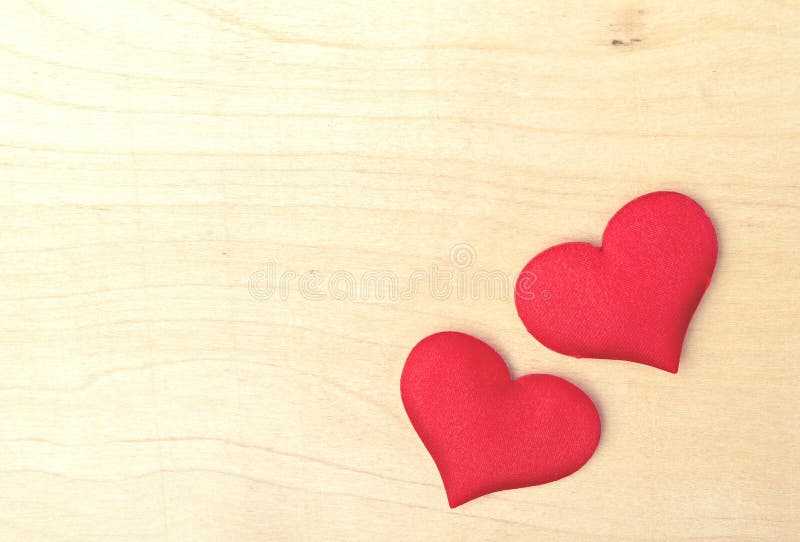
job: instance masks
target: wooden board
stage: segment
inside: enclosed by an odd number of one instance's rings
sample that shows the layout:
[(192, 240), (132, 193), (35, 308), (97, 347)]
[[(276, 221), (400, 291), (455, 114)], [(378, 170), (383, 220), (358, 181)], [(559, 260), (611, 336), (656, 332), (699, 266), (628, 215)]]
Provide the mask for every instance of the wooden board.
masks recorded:
[[(403, 540), (797, 540), (800, 456), (798, 235), (800, 231), (800, 4), (791, 1), (627, 2), (383, 2), (213, 2), (206, 0), (92, 2), (12, 1), (4, 3), (0, 26), (0, 178), (2, 189), (0, 285), (0, 531), (4, 540), (92, 541)], [(677, 376), (627, 362), (575, 360), (550, 352), (525, 333), (507, 290), (526, 261), (546, 246), (569, 240), (597, 241), (608, 218), (628, 199), (658, 189), (682, 190), (705, 205), (719, 229), (721, 253), (713, 284), (694, 319)], [(399, 396), (399, 377), (407, 352), (421, 337), (443, 328), (474, 333), (499, 349), (516, 375), (551, 371), (584, 387), (601, 409), (604, 433), (597, 453), (585, 468), (558, 483), (488, 496), (450, 511), (435, 468), (407, 420)], [(450, 273), (450, 292), (428, 287), (433, 272)], [(492, 288), (458, 289), (463, 284), (491, 278)]]

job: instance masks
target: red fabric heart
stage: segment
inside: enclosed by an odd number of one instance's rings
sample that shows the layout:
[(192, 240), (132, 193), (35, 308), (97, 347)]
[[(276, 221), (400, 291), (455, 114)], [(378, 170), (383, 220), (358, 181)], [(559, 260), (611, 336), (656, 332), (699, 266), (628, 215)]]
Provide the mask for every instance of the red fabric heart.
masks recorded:
[(694, 200), (676, 192), (656, 192), (639, 197), (627, 204), (612, 217), (605, 230), (600, 248), (587, 243), (567, 243), (549, 248), (532, 259), (521, 272), (515, 288), (515, 300), (518, 313), (528, 331), (546, 347), (569, 356), (628, 360), (653, 366), (673, 373), (677, 372), (684, 338), (691, 318), (711, 280), (717, 257), (717, 236), (710, 219)]
[(600, 419), (592, 400), (576, 386), (560, 378), (545, 374), (527, 375), (512, 381), (506, 363), (490, 346), (472, 336), (455, 332), (441, 332), (425, 338), (409, 354), (401, 378), (401, 393), (404, 406), (412, 424), (436, 463), (445, 487), (449, 503), (452, 508), (491, 492), (548, 483), (577, 471), (593, 454), (600, 438)]

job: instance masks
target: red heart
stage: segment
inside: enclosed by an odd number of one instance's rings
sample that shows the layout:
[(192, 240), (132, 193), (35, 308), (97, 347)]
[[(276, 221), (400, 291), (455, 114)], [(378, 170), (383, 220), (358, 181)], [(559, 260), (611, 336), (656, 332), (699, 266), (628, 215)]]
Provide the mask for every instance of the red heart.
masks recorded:
[(639, 197), (627, 204), (612, 217), (605, 230), (600, 248), (587, 243), (567, 243), (549, 248), (532, 259), (521, 272), (515, 288), (515, 299), (518, 313), (529, 332), (545, 346), (557, 352), (571, 356), (627, 360), (654, 366), (673, 373), (677, 372), (684, 338), (691, 318), (711, 280), (717, 257), (717, 237), (710, 219), (694, 200), (676, 192), (656, 192)]
[(455, 332), (441, 332), (425, 338), (409, 354), (401, 378), (401, 393), (404, 406), (412, 424), (437, 465), (446, 490), (450, 506), (454, 507), (491, 492), (547, 483), (564, 477), (578, 470), (593, 454), (600, 438), (600, 419), (592, 400), (576, 386), (560, 378), (547, 374), (527, 375), (512, 381), (506, 363), (490, 346), (472, 336)]

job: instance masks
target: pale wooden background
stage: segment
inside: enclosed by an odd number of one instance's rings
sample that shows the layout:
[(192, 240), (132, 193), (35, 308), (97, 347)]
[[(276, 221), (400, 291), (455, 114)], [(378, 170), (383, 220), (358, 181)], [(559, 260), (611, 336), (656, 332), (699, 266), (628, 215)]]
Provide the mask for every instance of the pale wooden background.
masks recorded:
[[(791, 1), (628, 2), (426, 1), (277, 2), (8, 0), (0, 17), (0, 135), (2, 328), (0, 338), (0, 539), (29, 541), (472, 540), (799, 539), (798, 264), (800, 144), (800, 3)], [(626, 362), (573, 360), (548, 351), (525, 333), (510, 299), (435, 297), (426, 289), (409, 299), (306, 300), (295, 281), (284, 298), (256, 299), (248, 291), (249, 278), (274, 259), (280, 273), (393, 271), (400, 278), (435, 264), (448, 271), (450, 247), (469, 243), (476, 259), (466, 272), (498, 269), (511, 279), (538, 250), (565, 240), (597, 241), (609, 216), (629, 199), (657, 188), (683, 190), (706, 206), (720, 230), (721, 256), (713, 283), (693, 322), (678, 376)], [(604, 433), (596, 455), (580, 472), (558, 483), (489, 496), (450, 511), (435, 468), (404, 415), (398, 380), (406, 354), (421, 337), (444, 328), (474, 333), (502, 351), (515, 375), (552, 371), (584, 387), (601, 409)]]

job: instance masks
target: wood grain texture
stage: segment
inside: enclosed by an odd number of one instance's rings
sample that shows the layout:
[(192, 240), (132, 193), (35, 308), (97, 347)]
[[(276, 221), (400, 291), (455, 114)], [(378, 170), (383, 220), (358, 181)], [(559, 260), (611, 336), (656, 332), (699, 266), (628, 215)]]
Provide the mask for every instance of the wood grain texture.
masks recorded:
[[(791, 1), (625, 2), (426, 1), (278, 2), (9, 0), (0, 19), (0, 281), (0, 539), (31, 541), (470, 540), (797, 540), (800, 457), (798, 236), (800, 229), (800, 4)], [(637, 195), (660, 188), (684, 191), (706, 206), (718, 227), (722, 251), (714, 281), (692, 324), (678, 376), (626, 362), (576, 360), (556, 355), (525, 333), (508, 295), (444, 295), (424, 287), (402, 298), (361, 286), (364, 275), (407, 279), (434, 266), (457, 277), (489, 270), (512, 281), (526, 261), (545, 246), (568, 240), (597, 241), (611, 213)], [(488, 496), (450, 511), (434, 466), (404, 415), (398, 381), (407, 352), (423, 336), (444, 328), (474, 333), (500, 350), (515, 375), (553, 371), (586, 389), (601, 409), (604, 433), (596, 455), (580, 472), (558, 483)], [(355, 277), (356, 289), (343, 300), (332, 294), (330, 277)], [(266, 300), (270, 266), (287, 285)], [(451, 247), (466, 251), (467, 262), (452, 260)]]

